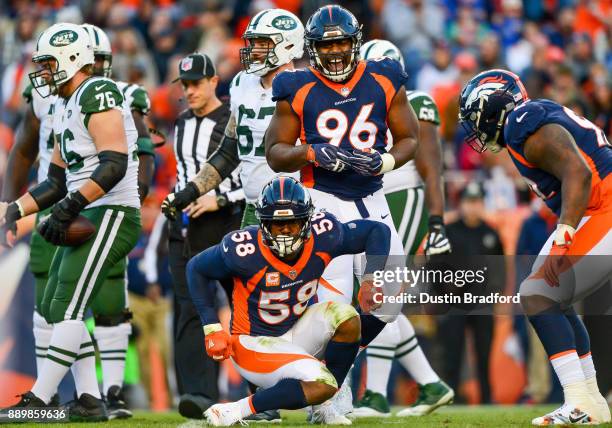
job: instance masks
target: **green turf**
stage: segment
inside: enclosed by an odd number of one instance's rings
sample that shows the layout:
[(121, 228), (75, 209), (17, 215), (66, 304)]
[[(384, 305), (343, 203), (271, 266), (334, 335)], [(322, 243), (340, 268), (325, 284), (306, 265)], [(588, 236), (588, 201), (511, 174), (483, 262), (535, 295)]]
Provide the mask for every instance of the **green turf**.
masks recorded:
[[(386, 428), (403, 427), (413, 427), (426, 428), (433, 427), (452, 428), (456, 427), (467, 428), (490, 427), (528, 427), (532, 418), (539, 416), (553, 409), (553, 406), (466, 406), (455, 405), (439, 410), (431, 415), (418, 418), (374, 418), (360, 419), (353, 422), (353, 426)], [(165, 413), (135, 412), (134, 418), (126, 420), (116, 420), (105, 423), (87, 424), (61, 424), (62, 428), (95, 428), (99, 427), (116, 428), (172, 427), (187, 428), (197, 428), (206, 426), (202, 421), (188, 421), (175, 412)], [(299, 411), (283, 412), (283, 422), (280, 426), (301, 427), (313, 427), (305, 422), (305, 412)], [(18, 427), (42, 427), (49, 424), (19, 424)], [(270, 425), (259, 423), (253, 425), (258, 428), (268, 426), (279, 427), (278, 423)], [(598, 426), (612, 428), (612, 423)]]

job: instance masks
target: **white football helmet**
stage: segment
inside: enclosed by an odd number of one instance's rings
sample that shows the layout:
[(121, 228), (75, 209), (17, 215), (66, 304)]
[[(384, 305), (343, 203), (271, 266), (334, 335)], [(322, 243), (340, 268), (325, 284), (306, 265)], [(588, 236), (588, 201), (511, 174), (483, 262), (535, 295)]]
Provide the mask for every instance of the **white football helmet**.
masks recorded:
[[(49, 67), (30, 73), (29, 77), (33, 86), (42, 97), (46, 97), (52, 94), (56, 94), (59, 87), (67, 82), (83, 67), (94, 63), (94, 55), (88, 32), (79, 25), (68, 23), (57, 23), (45, 30), (38, 38), (35, 51), (32, 56), (32, 62), (37, 63), (49, 60), (55, 60), (57, 64), (54, 71)], [(48, 90), (43, 89), (48, 86)]]
[(404, 70), (405, 65), (402, 53), (396, 45), (389, 41), (380, 39), (374, 39), (362, 45), (360, 51), (360, 57), (366, 60), (387, 57), (394, 59), (400, 62)]
[(91, 24), (83, 24), (82, 26), (89, 34), (93, 48), (94, 53), (94, 57), (100, 56), (104, 59), (102, 70), (98, 70), (94, 69), (94, 74), (109, 78), (111, 77), (112, 71), (112, 52), (110, 40), (105, 32), (100, 28)]
[[(295, 59), (301, 58), (303, 54), (304, 42), (304, 28), (299, 18), (290, 12), (282, 9), (267, 9), (254, 16), (250, 21), (242, 37), (245, 41), (245, 47), (240, 49), (240, 59), (244, 69), (248, 73), (253, 73), (259, 76), (263, 76), (282, 65), (286, 64)], [(255, 50), (248, 40), (257, 38), (267, 38), (271, 40), (274, 46), (265, 51)]]

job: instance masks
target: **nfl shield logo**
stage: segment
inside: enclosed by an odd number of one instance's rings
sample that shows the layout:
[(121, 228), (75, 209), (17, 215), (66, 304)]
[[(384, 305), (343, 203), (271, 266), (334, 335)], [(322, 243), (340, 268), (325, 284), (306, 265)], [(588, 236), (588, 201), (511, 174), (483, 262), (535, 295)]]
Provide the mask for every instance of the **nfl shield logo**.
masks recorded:
[(290, 279), (294, 280), (296, 278), (297, 274), (296, 270), (291, 270), (290, 269), (289, 274)]
[(341, 89), (341, 94), (345, 97), (349, 95), (350, 91), (348, 87), (344, 87), (342, 88)]
[(193, 58), (189, 57), (188, 58), (184, 58), (181, 62), (181, 70), (183, 71), (187, 71), (191, 69), (193, 64)]

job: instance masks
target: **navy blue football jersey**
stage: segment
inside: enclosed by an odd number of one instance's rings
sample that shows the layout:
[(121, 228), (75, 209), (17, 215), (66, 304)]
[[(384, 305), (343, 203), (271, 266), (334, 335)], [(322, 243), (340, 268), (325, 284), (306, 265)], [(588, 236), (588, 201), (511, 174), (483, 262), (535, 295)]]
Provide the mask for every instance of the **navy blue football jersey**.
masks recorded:
[(287, 264), (276, 256), (264, 242), (262, 233), (258, 226), (252, 226), (226, 235), (220, 243), (222, 263), (231, 274), (234, 285), (232, 297), (233, 305), (231, 328), (232, 334), (247, 334), (255, 336), (280, 336), (292, 327), (305, 310), (316, 293), (320, 278), (325, 268), (334, 257), (344, 254), (359, 254), (367, 248), (375, 254), (388, 255), (390, 236), (389, 228), (381, 222), (358, 220), (344, 224), (338, 221), (332, 214), (321, 212), (314, 215), (312, 219), (312, 233), (305, 243), (300, 257), (291, 264)]
[[(504, 127), (504, 134), (506, 145), (513, 161), (521, 174), (535, 193), (542, 198), (551, 210), (559, 216), (562, 202), (561, 189), (561, 182), (554, 176), (545, 171), (534, 166), (526, 160), (524, 152), (524, 142), (541, 127), (547, 124), (559, 124), (570, 133), (575, 141), (578, 149), (592, 171), (592, 177), (591, 196), (587, 212), (597, 210), (604, 203), (602, 190), (600, 184), (604, 180), (609, 183), (611, 179), (606, 180), (612, 171), (612, 148), (603, 131), (586, 119), (577, 115), (571, 110), (552, 101), (546, 100), (532, 100), (520, 105), (509, 114)], [(606, 188), (611, 187), (607, 183)]]
[[(387, 124), (387, 115), (391, 102), (398, 90), (404, 86), (407, 76), (399, 62), (388, 58), (379, 59), (359, 62), (355, 72), (347, 82), (337, 83), (328, 80), (312, 67), (298, 70), (287, 70), (277, 75), (273, 81), (273, 101), (287, 100), (302, 123), (300, 139), (302, 144), (314, 144), (329, 143), (345, 149), (376, 150), (382, 154), (386, 152)], [(301, 181), (305, 186), (333, 194), (344, 199), (360, 199), (382, 188), (382, 176), (363, 176), (349, 169), (339, 173), (308, 165), (301, 170)]]

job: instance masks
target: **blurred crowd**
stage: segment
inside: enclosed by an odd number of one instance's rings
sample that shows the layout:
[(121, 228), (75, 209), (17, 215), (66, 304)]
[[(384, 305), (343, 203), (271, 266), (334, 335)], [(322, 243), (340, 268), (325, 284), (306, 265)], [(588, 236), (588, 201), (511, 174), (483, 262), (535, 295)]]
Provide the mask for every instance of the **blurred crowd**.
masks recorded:
[[(598, 125), (612, 140), (612, 0), (340, 0), (335, 2), (350, 9), (363, 25), (364, 39), (385, 38), (396, 44), (403, 53), (409, 78), (409, 88), (430, 93), (440, 108), (448, 219), (456, 219), (460, 190), (473, 179), (482, 182), (484, 191), (483, 217), (499, 232), (505, 254), (516, 254), (523, 220), (534, 216), (541, 219), (542, 227), (551, 227), (550, 214), (533, 202), (527, 186), (523, 183), (508, 156), (480, 156), (463, 143), (464, 132), (457, 120), (459, 91), (468, 80), (483, 69), (507, 68), (521, 77), (531, 98), (549, 98), (564, 105)], [(309, 0), (4, 0), (0, 6), (0, 183), (4, 174), (6, 159), (27, 106), (21, 95), (28, 83), (28, 74), (34, 68), (30, 60), (39, 33), (53, 22), (92, 23), (104, 29), (112, 41), (114, 78), (144, 86), (151, 97), (152, 107), (147, 124), (167, 136), (167, 144), (158, 151), (155, 189), (143, 208), (144, 231), (150, 232), (159, 212), (159, 204), (174, 184), (175, 166), (172, 144), (174, 119), (185, 106), (180, 85), (171, 83), (177, 76), (179, 58), (192, 51), (204, 52), (215, 61), (220, 78), (219, 96), (227, 96), (230, 80), (241, 70), (238, 51), (243, 45), (241, 36), (251, 16), (264, 9), (279, 7), (291, 11), (306, 21), (313, 11), (330, 1)], [(143, 257), (147, 236), (133, 257)], [(134, 281), (147, 282), (147, 278), (135, 269)], [(158, 299), (168, 287), (160, 287), (150, 299)], [(308, 65), (306, 53), (297, 66)], [(511, 288), (516, 279), (509, 273), (508, 283)], [(142, 285), (142, 294), (152, 291)]]

